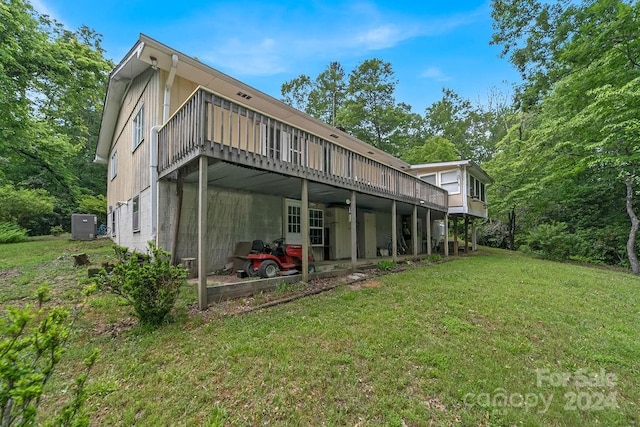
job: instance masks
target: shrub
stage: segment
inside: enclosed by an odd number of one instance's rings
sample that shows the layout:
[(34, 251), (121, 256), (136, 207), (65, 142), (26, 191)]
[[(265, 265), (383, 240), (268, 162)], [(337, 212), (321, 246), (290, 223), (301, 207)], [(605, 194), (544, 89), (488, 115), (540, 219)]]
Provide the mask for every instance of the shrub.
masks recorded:
[(581, 244), (581, 239), (577, 236), (569, 232), (567, 224), (562, 222), (547, 223), (540, 224), (530, 231), (526, 241), (526, 249), (547, 259), (563, 261), (569, 259), (570, 256), (579, 252)]
[[(0, 425), (34, 425), (44, 388), (54, 371), (62, 356), (74, 322), (80, 312), (76, 310), (72, 313), (69, 309), (59, 306), (48, 309), (44, 307), (44, 302), (48, 299), (49, 289), (46, 284), (37, 289), (38, 306), (34, 307), (30, 305), (23, 307), (8, 306), (0, 318)], [(76, 377), (75, 386), (71, 399), (62, 406), (60, 414), (55, 420), (48, 420), (51, 425), (88, 425), (90, 419), (81, 411), (86, 398), (85, 384), (89, 373), (97, 358), (97, 349), (93, 351), (85, 360), (85, 371)]]
[(396, 266), (396, 262), (395, 262), (391, 260), (382, 260), (377, 263), (377, 269), (385, 271), (389, 271), (393, 270)]
[(431, 262), (437, 262), (442, 260), (442, 257), (438, 254), (432, 254), (428, 256), (428, 261)]
[(0, 222), (0, 243), (15, 243), (22, 242), (28, 240), (27, 234), (27, 230), (21, 227), (16, 224), (4, 222)]
[(51, 235), (56, 236), (60, 236), (64, 231), (63, 227), (61, 225), (57, 225), (52, 227), (51, 226), (50, 233)]
[(120, 296), (131, 304), (140, 323), (150, 325), (157, 326), (161, 324), (175, 305), (181, 286), (186, 284), (187, 271), (180, 266), (172, 266), (170, 254), (158, 247), (153, 242), (149, 242), (149, 254), (129, 253), (126, 248), (114, 245), (117, 260), (109, 274), (103, 269), (96, 278), (98, 286), (104, 290)]

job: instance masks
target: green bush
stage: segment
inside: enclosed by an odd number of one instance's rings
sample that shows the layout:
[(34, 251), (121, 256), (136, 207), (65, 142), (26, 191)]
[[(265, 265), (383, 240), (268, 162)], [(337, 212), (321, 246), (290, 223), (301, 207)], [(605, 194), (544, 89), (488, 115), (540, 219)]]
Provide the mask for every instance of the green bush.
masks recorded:
[[(22, 307), (8, 306), (0, 317), (0, 422), (2, 426), (19, 425), (34, 425), (45, 386), (51, 377), (62, 356), (74, 323), (80, 311), (60, 306), (45, 308), (43, 303), (49, 299), (49, 288), (46, 284), (37, 289), (38, 307), (30, 305)], [(98, 353), (96, 349), (85, 360), (85, 371), (78, 375), (70, 398), (61, 408), (60, 414), (55, 419), (47, 420), (49, 425), (89, 425), (89, 417), (81, 410), (87, 396), (85, 387), (89, 372), (95, 363)]]
[(63, 227), (60, 225), (55, 226), (51, 227), (50, 232), (51, 235), (56, 236), (60, 236), (64, 231)]
[(0, 244), (5, 243), (15, 243), (22, 242), (28, 240), (27, 234), (27, 230), (21, 227), (16, 224), (4, 222), (0, 222)]
[(380, 270), (385, 271), (389, 271), (393, 270), (396, 266), (396, 262), (395, 262), (391, 260), (382, 260), (377, 263), (377, 268)]
[(432, 254), (428, 256), (428, 261), (431, 262), (437, 262), (442, 260), (442, 257), (438, 254)]
[(554, 222), (540, 224), (530, 231), (526, 241), (526, 246), (522, 248), (525, 252), (529, 251), (533, 253), (548, 259), (562, 261), (567, 260), (572, 255), (579, 253), (581, 249), (582, 243), (581, 239), (576, 235), (570, 232), (566, 223), (560, 222)]
[(169, 253), (156, 246), (153, 242), (149, 242), (149, 254), (129, 253), (126, 248), (114, 245), (117, 260), (110, 272), (103, 269), (96, 278), (98, 286), (104, 290), (120, 296), (126, 300), (133, 306), (136, 316), (141, 324), (157, 326), (163, 322), (174, 306), (180, 291), (180, 287), (186, 283), (187, 271), (180, 266), (172, 266)]

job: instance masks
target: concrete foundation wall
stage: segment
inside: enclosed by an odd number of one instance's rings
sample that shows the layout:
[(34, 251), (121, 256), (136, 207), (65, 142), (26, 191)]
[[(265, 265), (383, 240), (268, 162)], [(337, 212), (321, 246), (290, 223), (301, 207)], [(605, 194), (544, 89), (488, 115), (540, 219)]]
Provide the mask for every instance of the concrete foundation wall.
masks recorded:
[[(140, 193), (139, 200), (140, 212), (139, 227), (139, 231), (132, 232), (133, 206), (132, 199), (127, 200), (127, 204), (123, 204), (114, 206), (115, 215), (108, 214), (108, 226), (111, 230), (114, 243), (135, 250), (139, 252), (146, 253), (148, 246), (148, 241), (152, 239), (151, 215), (150, 202), (150, 191), (149, 187)], [(115, 225), (111, 218), (115, 216)]]
[[(221, 268), (231, 261), (237, 242), (260, 239), (268, 243), (283, 236), (283, 197), (233, 191), (211, 187), (208, 192), (208, 250), (207, 271), (213, 271)], [(185, 184), (183, 188), (183, 197), (176, 256), (178, 260), (182, 258), (198, 258), (198, 184)], [(173, 245), (176, 203), (176, 184), (163, 182), (160, 188), (160, 208), (159, 231), (160, 245), (170, 251)]]

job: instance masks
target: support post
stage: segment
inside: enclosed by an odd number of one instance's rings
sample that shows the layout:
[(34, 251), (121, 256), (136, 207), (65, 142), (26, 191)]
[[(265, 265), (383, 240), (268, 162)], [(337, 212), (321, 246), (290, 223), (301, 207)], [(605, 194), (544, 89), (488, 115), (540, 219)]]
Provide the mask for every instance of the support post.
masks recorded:
[(414, 257), (416, 257), (418, 253), (418, 243), (420, 239), (420, 236), (418, 236), (417, 225), (417, 205), (413, 205), (412, 220), (412, 252)]
[(471, 224), (472, 224), (472, 251), (477, 251), (477, 231), (476, 222), (474, 219)]
[(397, 235), (396, 202), (395, 200), (392, 200), (391, 222), (392, 222), (391, 236), (392, 256), (393, 261), (397, 261)]
[(432, 254), (432, 236), (431, 215), (431, 209), (429, 208), (427, 209), (426, 218), (426, 227), (427, 249), (427, 254), (430, 255)]
[(453, 221), (454, 233), (453, 237), (454, 239), (453, 244), (453, 248), (454, 256), (458, 256), (459, 255), (458, 250), (458, 217), (454, 215)]
[(199, 181), (198, 204), (198, 305), (200, 310), (205, 310), (208, 306), (206, 270), (207, 272), (207, 223), (208, 201), (208, 158), (202, 154), (199, 159)]
[(302, 177), (301, 202), (301, 217), (302, 247), (302, 282), (308, 282), (309, 261), (308, 263), (309, 251), (309, 217), (308, 194), (308, 180)]
[(357, 267), (357, 227), (357, 207), (356, 192), (352, 190), (351, 195), (351, 203), (349, 208), (350, 216), (351, 254), (351, 267), (354, 272)]
[(445, 213), (444, 226), (444, 253), (445, 257), (449, 257), (449, 220), (448, 213)]
[(465, 254), (468, 254), (468, 248), (469, 244), (468, 233), (469, 220), (468, 216), (465, 215), (464, 222), (464, 246)]

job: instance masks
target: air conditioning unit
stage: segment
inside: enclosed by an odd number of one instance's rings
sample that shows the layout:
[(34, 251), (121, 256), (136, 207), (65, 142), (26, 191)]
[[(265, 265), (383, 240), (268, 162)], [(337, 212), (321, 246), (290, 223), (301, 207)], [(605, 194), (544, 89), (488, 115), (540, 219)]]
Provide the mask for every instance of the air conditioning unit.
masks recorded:
[(72, 214), (71, 224), (72, 236), (72, 240), (92, 240), (96, 238), (97, 226), (97, 219), (96, 215), (88, 214)]

